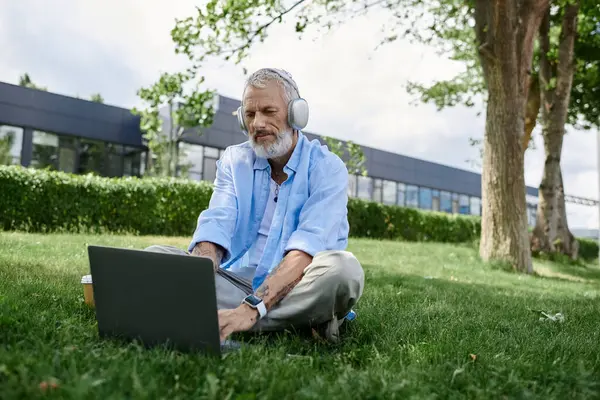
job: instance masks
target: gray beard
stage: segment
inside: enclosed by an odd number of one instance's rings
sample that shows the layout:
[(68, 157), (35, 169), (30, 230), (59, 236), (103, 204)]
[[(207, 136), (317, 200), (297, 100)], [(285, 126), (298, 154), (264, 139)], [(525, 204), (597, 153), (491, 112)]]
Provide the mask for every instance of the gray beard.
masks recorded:
[(267, 146), (266, 147), (257, 143), (251, 137), (250, 143), (257, 157), (262, 158), (269, 159), (278, 158), (283, 156), (287, 154), (291, 148), (293, 143), (293, 136), (292, 131), (288, 130), (277, 134), (277, 138), (275, 142)]

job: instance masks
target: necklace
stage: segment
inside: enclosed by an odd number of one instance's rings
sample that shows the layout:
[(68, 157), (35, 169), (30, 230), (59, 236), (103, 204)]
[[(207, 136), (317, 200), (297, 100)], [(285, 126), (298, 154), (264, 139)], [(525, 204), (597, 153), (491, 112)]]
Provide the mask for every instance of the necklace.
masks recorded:
[(277, 180), (279, 177), (279, 173), (277, 172), (273, 172), (274, 176), (275, 175), (274, 179), (273, 179), (276, 185), (275, 192), (274, 201), (276, 204), (278, 200), (279, 188), (280, 190), (280, 185), (277, 181)]

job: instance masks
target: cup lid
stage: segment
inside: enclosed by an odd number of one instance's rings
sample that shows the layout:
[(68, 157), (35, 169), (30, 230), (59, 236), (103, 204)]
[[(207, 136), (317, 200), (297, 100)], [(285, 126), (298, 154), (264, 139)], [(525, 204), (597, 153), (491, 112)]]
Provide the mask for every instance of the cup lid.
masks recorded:
[(81, 283), (84, 284), (92, 284), (92, 275), (86, 275), (81, 278)]

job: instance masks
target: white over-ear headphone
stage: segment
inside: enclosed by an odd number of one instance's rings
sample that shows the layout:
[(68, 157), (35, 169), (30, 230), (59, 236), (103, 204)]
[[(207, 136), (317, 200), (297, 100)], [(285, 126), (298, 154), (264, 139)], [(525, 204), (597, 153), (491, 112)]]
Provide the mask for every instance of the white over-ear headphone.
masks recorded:
[[(266, 68), (264, 69), (275, 73), (291, 85), (296, 92), (299, 98), (291, 100), (288, 104), (288, 124), (295, 130), (301, 130), (305, 128), (308, 122), (309, 114), (309, 109), (307, 101), (300, 97), (299, 91), (296, 84), (288, 73), (282, 70), (271, 68)], [(238, 122), (242, 131), (246, 135), (248, 135), (248, 130), (245, 123), (243, 105), (238, 108), (237, 113)]]

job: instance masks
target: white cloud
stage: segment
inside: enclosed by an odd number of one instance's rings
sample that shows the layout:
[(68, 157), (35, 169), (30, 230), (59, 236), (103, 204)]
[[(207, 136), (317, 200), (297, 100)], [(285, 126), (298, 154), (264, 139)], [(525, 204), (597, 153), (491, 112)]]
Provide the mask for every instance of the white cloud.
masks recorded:
[[(274, 26), (267, 40), (253, 47), (252, 56), (242, 64), (251, 70), (264, 66), (281, 67), (291, 72), (311, 106), (311, 118), (307, 130), (344, 139), (350, 139), (362, 144), (466, 169), (472, 169), (464, 160), (476, 157), (477, 151), (468, 144), (468, 137), (482, 137), (485, 119), (475, 116), (476, 110), (459, 108), (437, 112), (432, 105), (413, 106), (404, 88), (408, 80), (425, 81), (449, 78), (461, 70), (462, 66), (439, 57), (431, 50), (399, 41), (374, 51), (381, 38), (381, 27), (386, 20), (383, 13), (371, 14), (366, 18), (358, 18), (322, 38), (314, 32), (299, 40), (290, 23)], [(176, 18), (191, 16), (198, 1), (107, 0), (100, 2), (85, 2), (74, 0), (0, 0), (0, 47), (4, 50), (0, 62), (0, 80), (16, 83), (20, 73), (29, 72), (33, 80), (55, 92), (86, 97), (99, 91), (108, 103), (129, 107), (139, 104), (135, 93), (139, 87), (150, 84), (164, 71), (175, 71), (187, 64), (184, 57), (175, 55), (170, 33)], [(597, 198), (598, 182), (596, 168), (596, 136), (592, 133), (574, 132), (565, 138), (563, 161), (565, 183), (570, 194)], [(203, 71), (208, 86), (228, 96), (239, 98), (244, 80), (241, 66), (214, 61)], [(539, 184), (544, 161), (541, 140), (537, 136), (538, 151), (528, 151), (526, 159), (526, 183), (535, 187)], [(570, 226), (597, 226), (598, 214), (595, 208), (569, 205)]]

